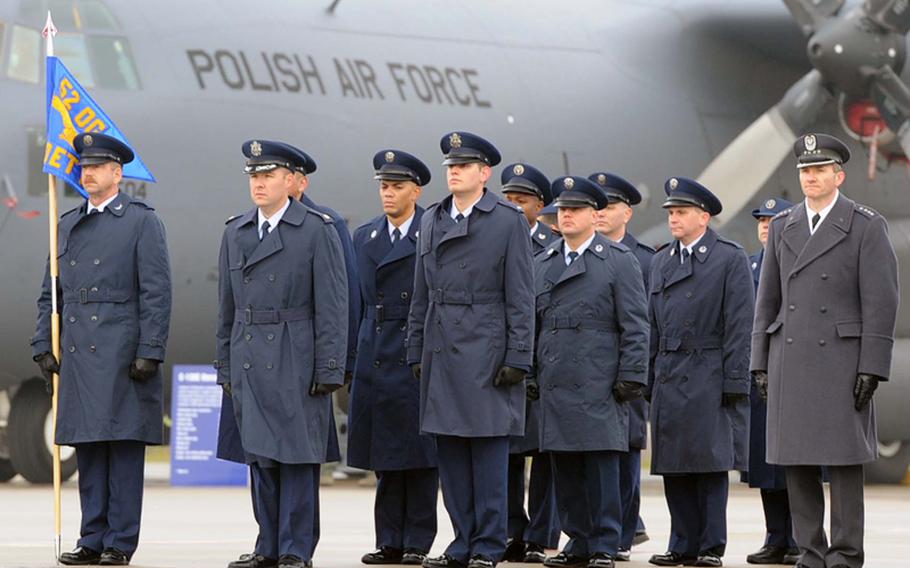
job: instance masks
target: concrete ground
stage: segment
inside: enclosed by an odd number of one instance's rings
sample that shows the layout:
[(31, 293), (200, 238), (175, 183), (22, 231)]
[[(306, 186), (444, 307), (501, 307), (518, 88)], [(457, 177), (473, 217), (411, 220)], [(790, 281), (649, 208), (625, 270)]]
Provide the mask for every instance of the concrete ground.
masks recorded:
[[(222, 568), (242, 553), (251, 551), (256, 529), (251, 513), (249, 491), (243, 488), (170, 488), (165, 470), (150, 463), (151, 469), (145, 493), (142, 534), (139, 549), (133, 559), (133, 566), (154, 567)], [(47, 487), (35, 487), (15, 481), (0, 485), (0, 568), (53, 566), (53, 491)], [(359, 556), (373, 548), (372, 487), (345, 480), (321, 489), (322, 535), (314, 561), (317, 568), (360, 567)], [(910, 486), (871, 486), (866, 490), (866, 566), (873, 568), (903, 568), (910, 565)], [(728, 513), (728, 547), (724, 562), (727, 567), (746, 567), (745, 556), (759, 547), (763, 538), (763, 519), (758, 492), (732, 482)], [(669, 528), (669, 519), (659, 478), (644, 476), (642, 512), (651, 540), (633, 550), (632, 562), (618, 564), (623, 568), (645, 567), (651, 554), (665, 551)], [(71, 550), (78, 535), (80, 511), (75, 483), (69, 480), (63, 489), (63, 549)], [(452, 530), (440, 498), (438, 511), (439, 531), (432, 553), (440, 554), (452, 537)]]

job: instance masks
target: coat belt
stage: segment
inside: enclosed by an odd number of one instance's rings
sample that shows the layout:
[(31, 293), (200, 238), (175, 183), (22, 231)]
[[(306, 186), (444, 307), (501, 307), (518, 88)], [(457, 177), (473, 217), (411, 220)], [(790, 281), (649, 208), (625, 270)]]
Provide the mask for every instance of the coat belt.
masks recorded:
[(304, 306), (295, 308), (271, 310), (254, 310), (251, 308), (235, 310), (235, 319), (240, 321), (246, 325), (271, 324), (286, 322), (308, 320), (313, 318), (313, 312), (311, 306)]
[(601, 320), (590, 318), (584, 318), (568, 316), (559, 317), (555, 316), (544, 319), (541, 329), (545, 330), (572, 329), (581, 329), (603, 331), (615, 333), (617, 329), (614, 322), (609, 320)]
[(430, 302), (441, 304), (469, 305), (476, 304), (492, 304), (504, 302), (504, 295), (500, 292), (477, 292), (473, 293), (465, 291), (435, 289), (437, 290), (431, 290), (429, 296)]
[(723, 339), (719, 336), (706, 336), (702, 337), (685, 337), (681, 338), (671, 337), (661, 337), (659, 343), (659, 351), (665, 351), (696, 350), (699, 349), (721, 349), (723, 346)]
[(85, 288), (65, 290), (63, 293), (63, 301), (73, 303), (120, 303), (125, 302), (131, 299), (133, 295), (133, 291), (107, 288), (101, 288), (93, 287), (88, 289)]
[(401, 320), (406, 320), (408, 317), (410, 306), (409, 304), (382, 304), (378, 305), (370, 305), (366, 306), (366, 311), (365, 318), (374, 320), (377, 322)]

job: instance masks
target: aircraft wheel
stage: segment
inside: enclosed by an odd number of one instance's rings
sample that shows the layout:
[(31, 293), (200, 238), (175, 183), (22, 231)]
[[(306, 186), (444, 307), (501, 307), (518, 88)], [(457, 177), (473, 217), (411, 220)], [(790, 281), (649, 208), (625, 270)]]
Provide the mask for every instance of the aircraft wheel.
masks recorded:
[[(7, 430), (11, 466), (28, 481), (37, 484), (53, 483), (53, 463), (52, 456), (53, 440), (51, 406), (51, 397), (46, 394), (43, 380), (36, 378), (23, 382), (12, 401)], [(74, 449), (70, 447), (61, 447), (61, 478), (64, 482), (76, 472), (76, 458)]]
[(881, 484), (900, 484), (906, 478), (910, 461), (910, 441), (899, 441), (888, 443), (879, 442), (879, 458), (874, 462), (865, 464), (864, 468), (865, 478), (868, 483)]

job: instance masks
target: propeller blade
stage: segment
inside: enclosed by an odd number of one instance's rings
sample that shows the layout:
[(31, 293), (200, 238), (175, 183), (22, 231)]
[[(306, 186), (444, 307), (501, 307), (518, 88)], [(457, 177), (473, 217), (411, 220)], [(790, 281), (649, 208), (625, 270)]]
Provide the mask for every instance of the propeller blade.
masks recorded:
[(905, 156), (910, 156), (910, 89), (891, 67), (884, 66), (876, 72), (872, 87), (872, 97), (886, 124), (896, 135)]
[(791, 149), (797, 137), (818, 115), (821, 110), (833, 97), (823, 84), (822, 75), (814, 69), (790, 87), (780, 102), (762, 115), (733, 140), (707, 167), (697, 180), (716, 194), (723, 204), (723, 212), (717, 217), (721, 224), (732, 218), (748, 203), (774, 173)]
[(908, 6), (907, 0), (866, 0), (864, 4), (864, 10), (868, 17), (886, 29), (893, 32), (904, 36), (910, 29), (910, 6)]
[(782, 0), (793, 17), (800, 26), (803, 32), (807, 37), (812, 35), (820, 24), (825, 20), (837, 14), (844, 4), (846, 0)]

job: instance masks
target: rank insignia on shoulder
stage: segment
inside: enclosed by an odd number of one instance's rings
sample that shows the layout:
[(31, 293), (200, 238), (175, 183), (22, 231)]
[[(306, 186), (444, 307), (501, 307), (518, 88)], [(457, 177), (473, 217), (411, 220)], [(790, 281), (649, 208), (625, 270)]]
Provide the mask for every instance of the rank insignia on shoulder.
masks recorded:
[(551, 256), (557, 252), (555, 248), (551, 248), (547, 250), (547, 256)]
[(332, 219), (330, 215), (326, 214), (323, 213), (322, 215), (325, 220), (327, 221), (331, 221)]
[(241, 216), (239, 214), (237, 215), (233, 215), (226, 219), (225, 224), (229, 223), (234, 220)]

